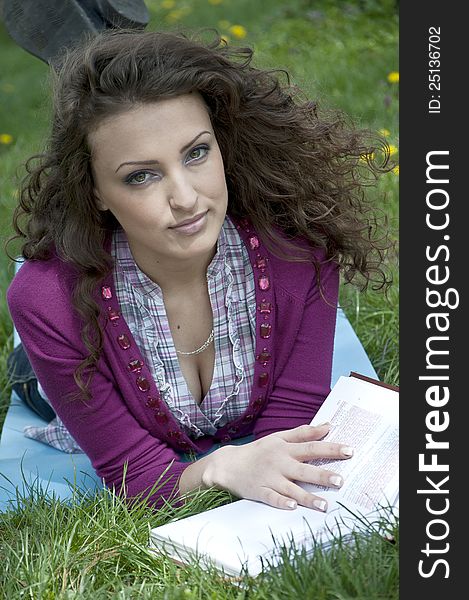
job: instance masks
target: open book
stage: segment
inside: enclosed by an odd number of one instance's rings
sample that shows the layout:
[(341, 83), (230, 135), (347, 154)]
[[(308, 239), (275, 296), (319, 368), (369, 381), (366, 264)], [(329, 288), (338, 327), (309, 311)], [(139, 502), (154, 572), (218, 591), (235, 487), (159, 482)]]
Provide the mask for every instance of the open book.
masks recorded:
[(397, 389), (352, 373), (350, 377), (340, 377), (311, 423), (331, 422), (332, 427), (325, 439), (354, 446), (354, 456), (348, 460), (316, 460), (313, 464), (321, 464), (343, 476), (344, 484), (339, 490), (301, 483), (303, 488), (314, 492), (327, 500), (329, 509), (324, 513), (300, 506), (293, 511), (277, 509), (255, 501), (241, 500), (151, 529), (150, 544), (153, 549), (164, 552), (177, 561), (187, 563), (193, 560), (213, 565), (228, 575), (236, 577), (244, 573), (254, 576), (258, 575), (266, 563), (271, 566), (279, 563), (281, 546), (305, 547), (307, 551), (313, 549), (315, 543), (327, 544), (337, 532), (344, 536), (354, 529), (362, 519), (376, 517), (384, 510), (389, 518), (389, 509), (397, 505), (399, 490), (399, 413)]

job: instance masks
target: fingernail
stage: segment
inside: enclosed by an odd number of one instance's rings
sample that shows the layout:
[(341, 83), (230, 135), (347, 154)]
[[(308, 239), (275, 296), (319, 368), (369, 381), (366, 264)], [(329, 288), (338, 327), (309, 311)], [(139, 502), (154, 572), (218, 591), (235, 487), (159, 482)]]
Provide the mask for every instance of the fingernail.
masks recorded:
[(326, 511), (327, 506), (327, 502), (324, 500), (314, 500), (313, 502), (313, 506), (318, 509), (324, 512)]
[(347, 456), (353, 456), (354, 453), (354, 449), (353, 448), (348, 446), (345, 446), (341, 448), (342, 455), (343, 454)]
[(330, 427), (330, 422), (326, 422), (316, 425), (316, 427), (322, 427), (326, 426)]
[(329, 483), (334, 486), (337, 487), (341, 487), (343, 482), (342, 478), (339, 476), (334, 475), (329, 478)]
[(286, 504), (288, 508), (293, 510), (297, 508), (297, 502), (293, 500), (288, 500), (286, 503)]

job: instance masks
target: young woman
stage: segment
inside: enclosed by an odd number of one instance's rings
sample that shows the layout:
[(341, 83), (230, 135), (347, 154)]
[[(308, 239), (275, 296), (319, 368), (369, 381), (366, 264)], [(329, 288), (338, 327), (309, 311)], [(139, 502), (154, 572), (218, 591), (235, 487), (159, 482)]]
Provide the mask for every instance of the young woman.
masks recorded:
[(360, 273), (366, 282), (387, 283), (381, 265), (384, 248), (374, 241), (373, 215), (363, 198), (363, 175), (375, 168), (359, 158), (372, 150), (361, 133), (345, 127), (339, 117), (320, 119), (314, 103), (301, 101), (296, 91), (280, 83), (275, 73), (253, 68), (250, 49), (232, 49), (217, 40), (209, 45), (177, 34), (120, 30), (100, 34), (69, 53), (56, 75), (52, 129), (47, 149), (28, 175), (14, 219), (26, 261), (8, 289), (10, 311), (33, 369), (57, 418), (35, 436), (48, 443), (60, 436), (63, 450), (83, 450), (107, 485), (125, 489), (128, 498), (153, 490), (147, 501), (154, 504), (201, 487), (217, 486), (237, 495), (291, 510), (299, 504), (326, 511), (326, 501), (301, 489), (297, 481), (340, 487), (342, 478), (327, 469), (307, 464), (314, 458), (350, 459), (353, 449), (324, 441), (329, 425), (308, 426), (330, 389), (333, 344), (340, 268), (348, 281)]

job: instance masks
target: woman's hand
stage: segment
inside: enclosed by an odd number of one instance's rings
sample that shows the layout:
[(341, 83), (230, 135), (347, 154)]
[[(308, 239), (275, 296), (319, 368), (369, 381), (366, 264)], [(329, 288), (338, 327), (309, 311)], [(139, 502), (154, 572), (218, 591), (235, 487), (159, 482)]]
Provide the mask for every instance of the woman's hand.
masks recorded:
[(344, 445), (320, 440), (329, 432), (330, 424), (324, 424), (319, 426), (304, 425), (290, 430), (275, 433), (245, 445), (235, 445), (225, 446), (200, 460), (206, 462), (201, 477), (204, 486), (226, 489), (238, 497), (260, 501), (275, 507), (286, 509), (294, 509), (298, 504), (324, 511), (328, 508), (324, 499), (302, 489), (295, 481), (317, 484), (334, 488), (340, 488), (343, 482), (341, 477), (332, 471), (306, 463), (311, 460), (320, 458), (337, 459), (349, 459), (353, 454), (353, 449)]

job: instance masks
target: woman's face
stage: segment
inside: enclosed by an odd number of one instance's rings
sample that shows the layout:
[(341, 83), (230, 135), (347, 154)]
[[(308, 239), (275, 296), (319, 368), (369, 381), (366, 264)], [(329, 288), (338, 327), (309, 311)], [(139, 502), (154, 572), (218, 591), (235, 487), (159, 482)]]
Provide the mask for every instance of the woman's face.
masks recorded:
[(154, 261), (173, 265), (175, 261), (198, 258), (211, 260), (227, 208), (227, 192), (223, 161), (205, 104), (199, 94), (188, 94), (147, 104), (143, 104), (103, 122), (89, 136), (92, 153), (92, 167), (98, 206), (101, 210), (110, 210), (125, 231), (134, 257), (138, 265), (147, 273)]

